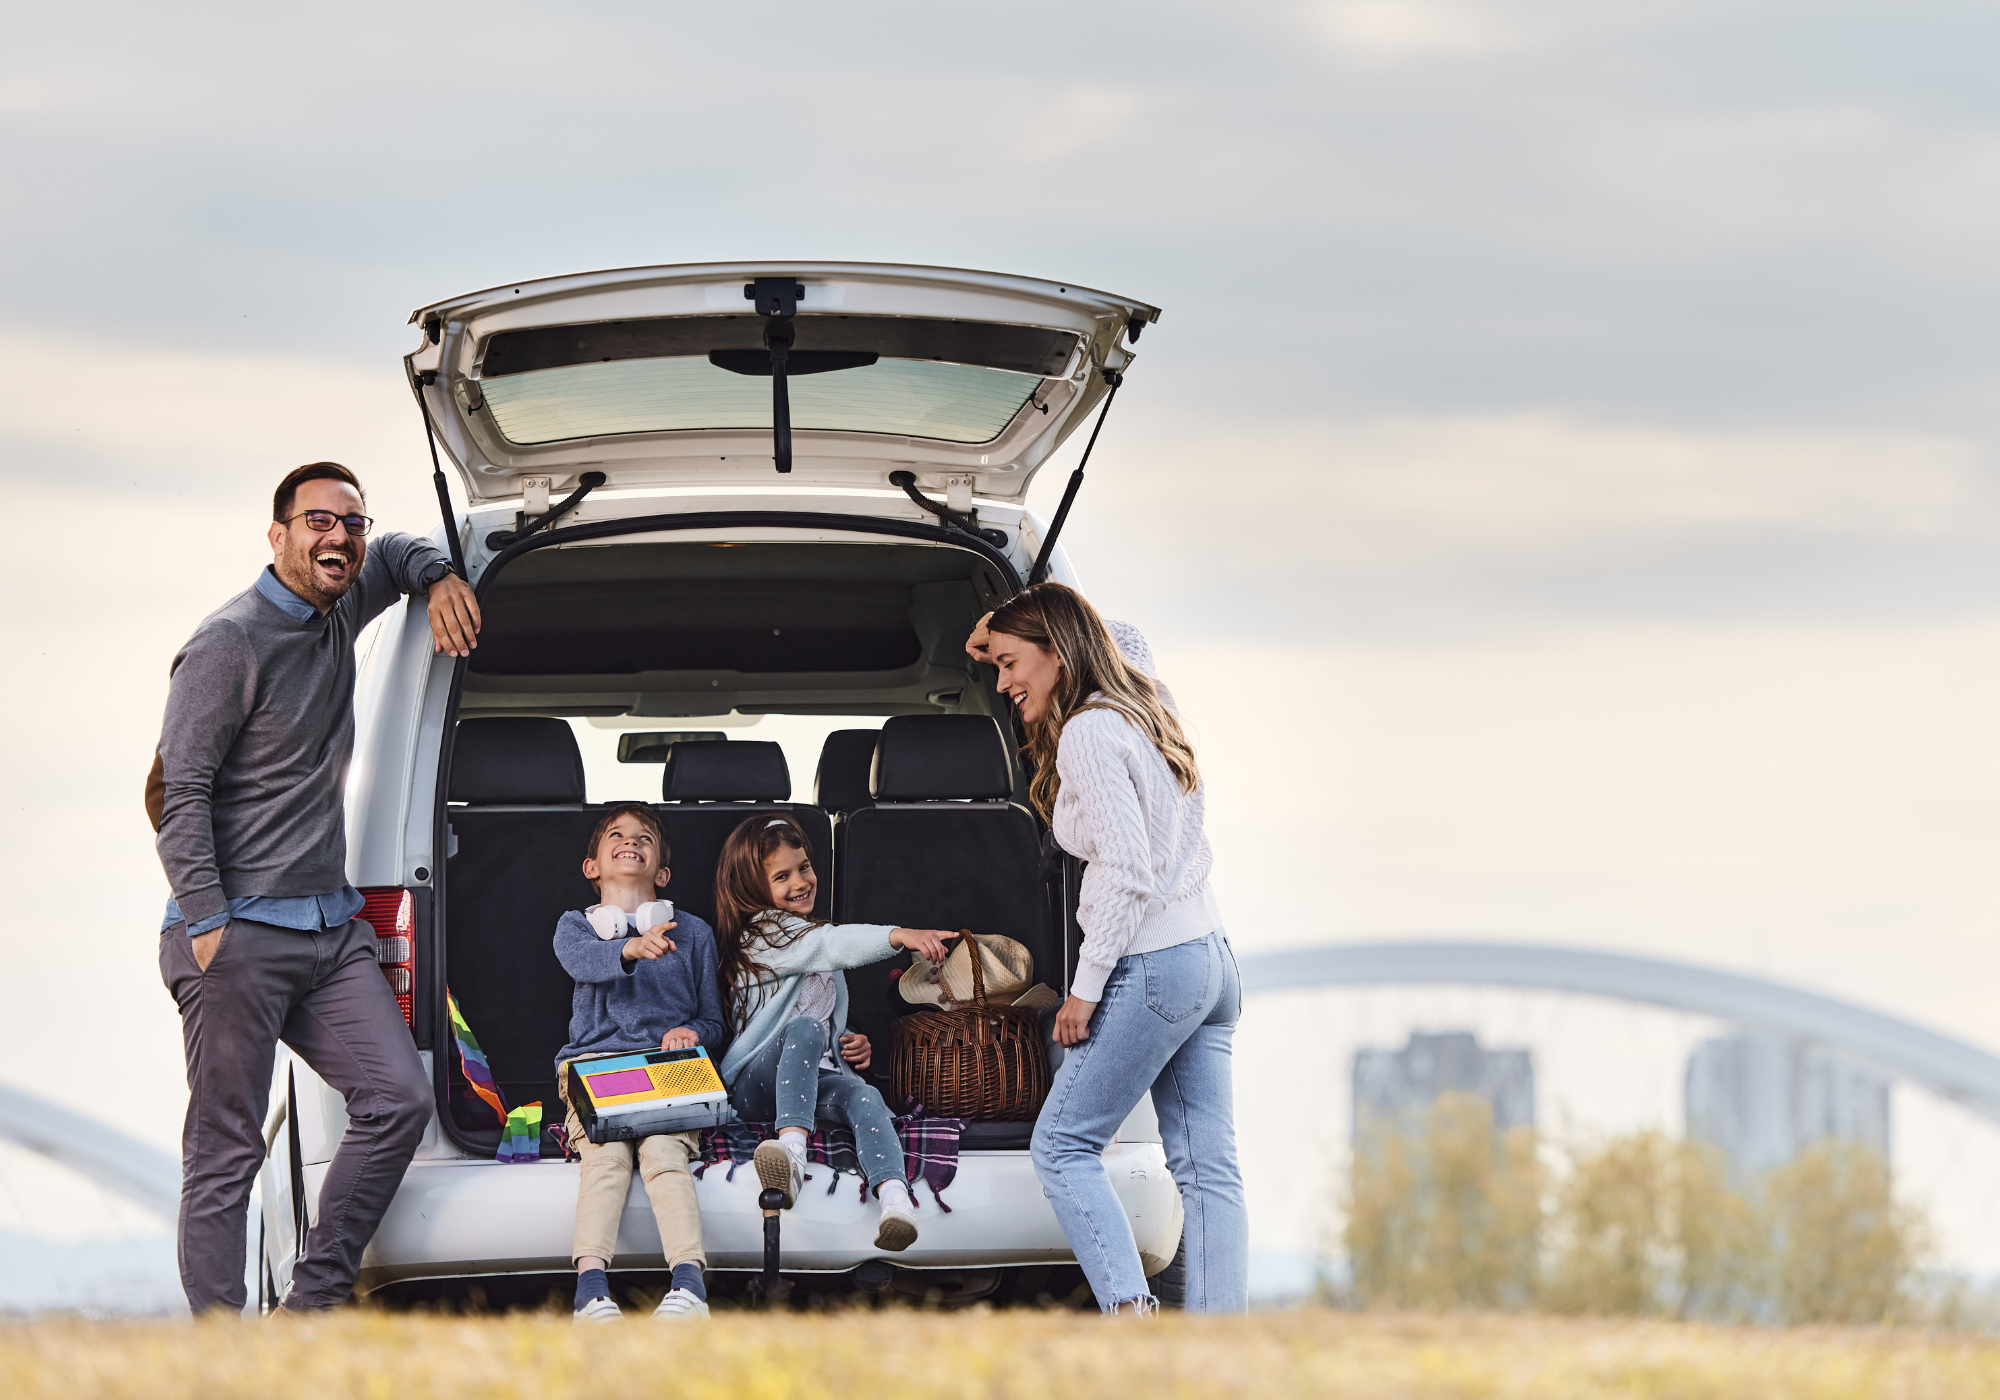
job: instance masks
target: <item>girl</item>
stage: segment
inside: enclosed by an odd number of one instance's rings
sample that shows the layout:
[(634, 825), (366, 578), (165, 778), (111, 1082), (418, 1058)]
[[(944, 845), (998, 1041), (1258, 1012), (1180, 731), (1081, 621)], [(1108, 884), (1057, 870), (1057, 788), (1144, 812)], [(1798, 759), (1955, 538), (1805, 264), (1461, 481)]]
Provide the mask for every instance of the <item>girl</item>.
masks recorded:
[(1203, 831), (1204, 794), (1193, 752), (1168, 698), (1151, 675), (1150, 653), (1134, 628), (1111, 628), (1080, 594), (1056, 582), (1026, 588), (974, 629), (967, 651), (998, 668), (998, 687), (1017, 704), (1034, 768), (1029, 797), (1065, 850), (1086, 861), (1077, 915), (1085, 936), (1067, 999), (1056, 1015), (1053, 1038), (1068, 1050), (1035, 1126), (1031, 1147), (1037, 1175), (1104, 1312), (1145, 1314), (1156, 1309), (1129, 1226), (1103, 1168), (1101, 1154), (1142, 1093), (1153, 1095), (1168, 1161), (1185, 1206), (1186, 1308), (1190, 1311), (1243, 1311), (1247, 1306), (1247, 1221), (1234, 1141), (1230, 1055), (1241, 1000), (1237, 972), (1209, 883), (1211, 852)]
[(719, 1069), (737, 1112), (747, 1120), (775, 1122), (779, 1137), (759, 1145), (753, 1159), (762, 1186), (782, 1191), (789, 1209), (801, 1190), (808, 1138), (816, 1117), (829, 1118), (852, 1128), (864, 1175), (882, 1207), (875, 1248), (890, 1251), (906, 1250), (919, 1235), (901, 1145), (880, 1093), (857, 1074), (872, 1061), (867, 1039), (846, 1031), (848, 996), (841, 970), (877, 962), (903, 947), (940, 962), (954, 933), (864, 924), (835, 925), (810, 918), (818, 883), (806, 835), (790, 817), (751, 817), (730, 834), (718, 861), (714, 929), (724, 1014), (736, 1033)]

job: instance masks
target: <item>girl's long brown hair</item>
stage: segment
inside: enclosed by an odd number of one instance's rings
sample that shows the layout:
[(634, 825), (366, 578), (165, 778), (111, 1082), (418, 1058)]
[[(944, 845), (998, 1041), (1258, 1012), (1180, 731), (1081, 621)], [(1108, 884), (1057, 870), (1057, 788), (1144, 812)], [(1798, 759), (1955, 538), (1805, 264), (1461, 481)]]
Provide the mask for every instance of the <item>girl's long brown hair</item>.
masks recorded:
[(785, 946), (824, 921), (809, 921), (808, 928), (784, 936), (759, 921), (774, 908), (765, 867), (766, 858), (782, 847), (813, 855), (810, 841), (792, 818), (769, 813), (744, 820), (727, 838), (717, 863), (714, 904), (716, 917), (713, 930), (717, 953), (717, 970), (722, 1004), (733, 1028), (740, 1029), (747, 985), (771, 976), (770, 970), (754, 958), (752, 945)]
[(1051, 820), (1060, 785), (1056, 762), (1060, 734), (1068, 721), (1084, 709), (1110, 709), (1122, 715), (1156, 747), (1184, 792), (1192, 793), (1201, 782), (1194, 752), (1178, 719), (1161, 700), (1153, 680), (1124, 659), (1101, 616), (1081, 594), (1060, 583), (1046, 581), (1024, 589), (992, 615), (987, 624), (990, 633), (1002, 633), (1054, 651), (1061, 666), (1045, 718), (1027, 725), (1026, 750), (1033, 762), (1029, 799), (1045, 821)]

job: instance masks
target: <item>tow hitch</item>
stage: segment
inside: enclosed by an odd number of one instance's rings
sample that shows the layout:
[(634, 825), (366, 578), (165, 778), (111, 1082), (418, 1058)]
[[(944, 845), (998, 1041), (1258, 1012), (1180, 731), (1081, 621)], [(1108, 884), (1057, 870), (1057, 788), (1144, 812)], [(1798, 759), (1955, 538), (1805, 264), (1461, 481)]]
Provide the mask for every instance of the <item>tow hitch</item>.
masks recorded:
[(781, 1217), (785, 1198), (784, 1193), (775, 1188), (768, 1188), (759, 1193), (759, 1203), (763, 1224), (763, 1270), (754, 1286), (763, 1307), (783, 1307), (786, 1302), (791, 1286), (782, 1279), (780, 1268), (781, 1242)]

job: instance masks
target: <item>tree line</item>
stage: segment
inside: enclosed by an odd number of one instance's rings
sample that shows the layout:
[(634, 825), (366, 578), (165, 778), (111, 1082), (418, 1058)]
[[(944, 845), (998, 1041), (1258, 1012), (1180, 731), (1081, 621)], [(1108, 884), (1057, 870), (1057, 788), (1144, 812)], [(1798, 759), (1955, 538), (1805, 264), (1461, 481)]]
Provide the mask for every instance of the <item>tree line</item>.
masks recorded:
[(1612, 1138), (1571, 1152), (1561, 1168), (1551, 1166), (1533, 1129), (1495, 1130), (1491, 1106), (1476, 1094), (1446, 1093), (1420, 1114), (1364, 1122), (1354, 1145), (1344, 1237), (1352, 1282), (1327, 1291), (1354, 1305), (1425, 1309), (1501, 1309), (1779, 1323), (1879, 1323), (1935, 1316), (1937, 1300), (1925, 1298), (1918, 1266), (1928, 1251), (1928, 1228), (1917, 1212), (1894, 1199), (1888, 1161), (1867, 1145), (1825, 1139), (1760, 1177), (1734, 1182), (1719, 1148), (1650, 1131)]

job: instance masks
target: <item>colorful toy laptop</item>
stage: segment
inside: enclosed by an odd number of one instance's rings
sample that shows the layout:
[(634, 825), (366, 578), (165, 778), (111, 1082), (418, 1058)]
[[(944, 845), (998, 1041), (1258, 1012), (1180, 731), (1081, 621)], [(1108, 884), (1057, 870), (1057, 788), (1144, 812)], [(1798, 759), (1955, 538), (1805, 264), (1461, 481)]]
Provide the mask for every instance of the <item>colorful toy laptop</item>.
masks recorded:
[(590, 1141), (597, 1144), (718, 1126), (737, 1120), (725, 1088), (704, 1046), (691, 1048), (586, 1056), (568, 1062), (569, 1098)]

